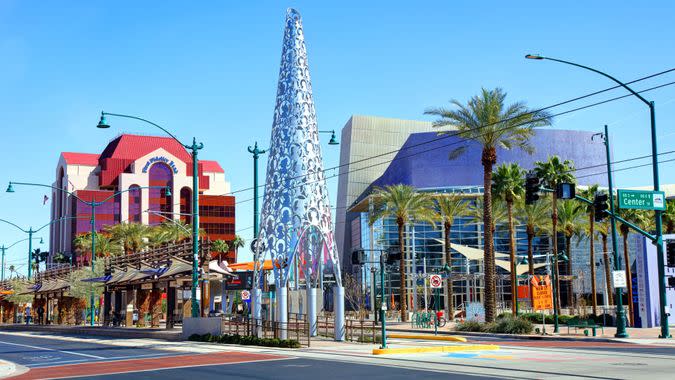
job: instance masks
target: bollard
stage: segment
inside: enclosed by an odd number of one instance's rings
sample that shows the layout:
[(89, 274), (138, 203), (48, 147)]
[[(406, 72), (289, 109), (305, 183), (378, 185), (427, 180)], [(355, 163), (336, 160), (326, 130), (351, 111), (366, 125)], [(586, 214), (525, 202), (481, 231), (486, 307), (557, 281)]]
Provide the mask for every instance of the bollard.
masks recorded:
[(345, 327), (344, 304), (344, 287), (336, 286), (334, 289), (334, 321), (335, 341), (345, 341)]
[(309, 336), (317, 336), (317, 304), (316, 300), (317, 296), (317, 289), (313, 287), (307, 287), (307, 308), (308, 316), (307, 321), (309, 324)]

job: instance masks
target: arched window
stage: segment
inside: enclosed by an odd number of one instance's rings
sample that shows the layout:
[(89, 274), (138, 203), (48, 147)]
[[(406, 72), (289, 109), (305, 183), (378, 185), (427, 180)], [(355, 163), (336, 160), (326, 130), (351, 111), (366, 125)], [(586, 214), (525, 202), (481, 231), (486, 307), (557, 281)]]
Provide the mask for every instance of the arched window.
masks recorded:
[[(163, 163), (156, 163), (149, 168), (149, 186), (154, 187), (149, 190), (149, 209), (152, 211), (149, 216), (150, 225), (160, 224), (168, 218), (172, 218), (173, 197), (166, 194), (166, 187), (173, 188), (173, 174), (171, 168), (167, 165)], [(162, 188), (155, 187), (160, 185)], [(157, 215), (159, 212), (162, 216)]]
[(129, 187), (128, 212), (129, 214), (128, 219), (129, 223), (141, 223), (142, 201), (141, 194), (141, 190), (139, 186), (134, 184)]
[(192, 224), (192, 217), (186, 214), (192, 214), (192, 193), (191, 189), (187, 187), (183, 187), (180, 192), (180, 214), (181, 212), (180, 220), (187, 224)]

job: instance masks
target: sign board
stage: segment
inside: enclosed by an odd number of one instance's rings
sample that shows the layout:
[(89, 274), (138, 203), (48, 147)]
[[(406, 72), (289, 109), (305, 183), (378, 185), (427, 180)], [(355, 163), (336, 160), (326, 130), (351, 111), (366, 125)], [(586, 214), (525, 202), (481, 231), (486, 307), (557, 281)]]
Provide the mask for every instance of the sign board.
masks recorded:
[(233, 273), (234, 277), (228, 277), (226, 281), (226, 289), (231, 290), (237, 290), (252, 289), (253, 285), (253, 271), (248, 271), (244, 272), (237, 272)]
[(485, 310), (483, 304), (478, 302), (472, 302), (467, 305), (466, 310), (466, 320), (470, 321), (485, 322)]
[(145, 283), (141, 284), (141, 289), (144, 290), (152, 290), (153, 288), (153, 284), (151, 283)]
[(435, 289), (437, 288), (441, 288), (442, 286), (442, 277), (439, 275), (435, 274), (430, 276), (429, 277), (430, 287)]
[(222, 298), (222, 296), (214, 296), (214, 302), (218, 302), (217, 303), (221, 302)]
[(626, 288), (627, 286), (627, 280), (625, 271), (621, 270), (616, 270), (614, 271), (613, 272), (613, 286), (616, 288)]
[(517, 291), (517, 295), (518, 299), (529, 299), (530, 297), (530, 287), (527, 285), (518, 285)]
[(661, 191), (622, 190), (618, 190), (619, 208), (624, 209), (662, 210), (660, 211), (666, 210), (665, 201), (665, 193)]
[(250, 292), (247, 290), (242, 290), (241, 293), (241, 299), (244, 301), (246, 301), (250, 299)]
[(553, 309), (553, 296), (551, 282), (550, 278), (547, 274), (547, 276), (533, 276), (531, 280), (532, 288), (533, 308), (538, 311), (542, 310), (546, 310)]

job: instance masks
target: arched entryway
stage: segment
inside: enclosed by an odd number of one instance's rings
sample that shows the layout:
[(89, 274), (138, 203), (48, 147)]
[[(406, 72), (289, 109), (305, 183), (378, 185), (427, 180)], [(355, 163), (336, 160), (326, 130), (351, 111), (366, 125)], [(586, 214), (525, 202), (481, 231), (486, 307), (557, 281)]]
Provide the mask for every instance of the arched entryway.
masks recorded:
[[(173, 174), (171, 168), (167, 165), (160, 162), (151, 166), (149, 170), (149, 186), (152, 186), (149, 190), (149, 208), (151, 212), (149, 216), (149, 225), (155, 225), (160, 224), (168, 218), (172, 218), (173, 204), (173, 199), (172, 195), (167, 195), (166, 188), (173, 188)], [(156, 214), (161, 214), (161, 216)]]
[(192, 224), (192, 219), (191, 215), (186, 215), (192, 213), (192, 193), (191, 189), (187, 187), (183, 187), (180, 191), (180, 220), (187, 224)]

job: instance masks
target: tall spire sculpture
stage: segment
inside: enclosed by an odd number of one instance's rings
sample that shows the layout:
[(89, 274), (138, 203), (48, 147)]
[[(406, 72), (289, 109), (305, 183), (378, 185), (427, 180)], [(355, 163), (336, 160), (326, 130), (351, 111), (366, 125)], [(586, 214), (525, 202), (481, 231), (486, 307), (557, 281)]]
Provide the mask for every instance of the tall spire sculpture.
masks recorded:
[[(301, 15), (294, 9), (287, 9), (283, 45), (267, 170), (259, 233), (255, 250), (257, 262), (254, 289), (254, 318), (260, 319), (260, 276), (257, 272), (268, 255), (272, 259), (277, 295), (277, 321), (283, 324), (287, 323), (287, 286), (291, 277), (297, 290), (300, 276), (304, 276), (307, 290), (307, 309), (311, 332), (315, 333), (317, 287), (322, 282), (324, 262), (331, 268), (337, 285), (334, 289), (336, 316), (336, 330), (338, 325), (337, 319), (343, 319), (344, 291), (341, 285), (340, 266), (334, 238), (330, 204), (327, 191), (306, 50)], [(282, 336), (286, 332), (282, 326)]]

